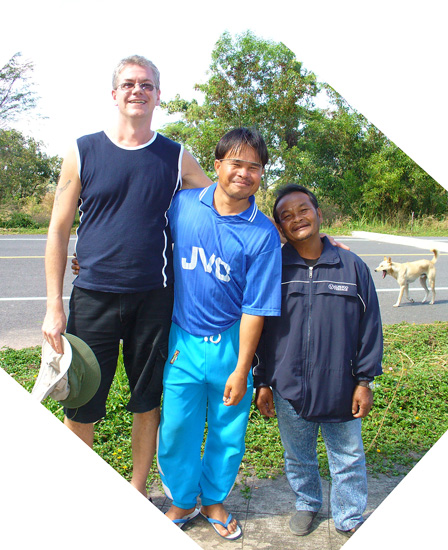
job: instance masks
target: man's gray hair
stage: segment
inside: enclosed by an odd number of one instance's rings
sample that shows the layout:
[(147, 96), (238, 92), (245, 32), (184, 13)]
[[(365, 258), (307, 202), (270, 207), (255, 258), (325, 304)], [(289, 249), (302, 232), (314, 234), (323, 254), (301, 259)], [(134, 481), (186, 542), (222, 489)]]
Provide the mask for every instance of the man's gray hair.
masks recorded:
[(160, 73), (156, 66), (152, 62), (146, 58), (142, 56), (137, 55), (133, 55), (125, 58), (120, 61), (116, 67), (113, 73), (112, 84), (115, 91), (118, 85), (118, 81), (119, 75), (124, 68), (129, 65), (137, 65), (141, 67), (148, 68), (152, 70), (154, 77), (154, 83), (158, 91), (160, 88)]

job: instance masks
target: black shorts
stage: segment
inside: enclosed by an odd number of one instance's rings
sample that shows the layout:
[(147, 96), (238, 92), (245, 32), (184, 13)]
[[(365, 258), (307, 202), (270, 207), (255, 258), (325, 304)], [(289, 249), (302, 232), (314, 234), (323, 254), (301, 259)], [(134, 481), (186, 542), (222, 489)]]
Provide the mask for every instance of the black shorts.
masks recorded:
[(90, 402), (77, 409), (63, 409), (68, 419), (83, 423), (93, 423), (106, 415), (106, 402), (116, 370), (119, 351), (120, 340), (123, 340), (123, 359), (131, 393), (127, 408), (130, 412), (137, 413), (147, 412), (161, 405), (163, 370), (167, 355), (168, 340), (173, 304), (173, 286), (144, 292), (120, 294), (88, 290), (74, 287), (70, 300), (67, 332), (76, 335), (87, 343), (93, 351), (99, 363), (101, 371), (101, 383), (99, 389)]

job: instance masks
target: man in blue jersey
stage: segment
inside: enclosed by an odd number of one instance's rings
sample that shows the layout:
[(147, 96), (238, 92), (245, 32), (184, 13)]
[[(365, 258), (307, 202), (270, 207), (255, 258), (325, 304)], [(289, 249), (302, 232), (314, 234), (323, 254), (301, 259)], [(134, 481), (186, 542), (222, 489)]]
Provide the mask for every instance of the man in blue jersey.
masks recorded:
[[(227, 133), (220, 141), (215, 150), (215, 167), (218, 177), (217, 184), (202, 190), (183, 191), (177, 194), (169, 211), (169, 218), (174, 244), (175, 298), (168, 357), (164, 372), (162, 419), (159, 431), (158, 452), (159, 469), (166, 492), (174, 503), (166, 515), (182, 527), (199, 513), (196, 504), (199, 495), (202, 503), (201, 513), (213, 526), (220, 536), (233, 540), (241, 536), (241, 528), (224, 507), (223, 502), (233, 486), (245, 448), (244, 441), (252, 395), (252, 381), (251, 364), (265, 317), (280, 315), (280, 286), (281, 266), (279, 234), (270, 220), (259, 211), (253, 197), (259, 186), (268, 155), (264, 140), (258, 132), (240, 128)], [(201, 447), (207, 420), (207, 437), (202, 460)]]
[(372, 394), (369, 384), (381, 372), (382, 350), (382, 328), (377, 295), (368, 267), (353, 253), (331, 246), (327, 238), (321, 238), (319, 231), (322, 216), (315, 194), (301, 186), (292, 184), (280, 189), (274, 207), (274, 220), (287, 242), (282, 248), (282, 294), (281, 317), (266, 319), (257, 352), (258, 364), (253, 371), (257, 395), (256, 402), (260, 412), (269, 417), (274, 416), (273, 388), (281, 439), (285, 450), (285, 470), (290, 485), (296, 496), (296, 511), (290, 520), (290, 530), (298, 536), (308, 535), (322, 503), (322, 494), (316, 451), (317, 437), (320, 427), (326, 447), (332, 479), (331, 496), (331, 509), (337, 531), (348, 537), (362, 525), (367, 499), (367, 482), (365, 460), (361, 435), (361, 418), (366, 417), (372, 406)]
[[(66, 409), (64, 423), (88, 445), (93, 446), (94, 424), (106, 414), (105, 403), (116, 370), (120, 339), (123, 343), (124, 362), (132, 395), (127, 407), (134, 415), (132, 435), (133, 469), (131, 484), (146, 496), (146, 481), (154, 457), (162, 384), (162, 373), (167, 351), (167, 342), (172, 310), (173, 288), (172, 248), (166, 213), (176, 192), (181, 188), (203, 187), (211, 183), (192, 156), (180, 145), (165, 138), (150, 128), (155, 107), (160, 104), (160, 83), (159, 72), (152, 62), (140, 56), (132, 56), (122, 60), (114, 70), (112, 97), (117, 107), (118, 117), (114, 126), (109, 130), (80, 138), (64, 159), (55, 198), (46, 251), (47, 310), (42, 329), (44, 337), (57, 352), (62, 353), (61, 334), (66, 330), (84, 340), (93, 350), (100, 364), (102, 377), (101, 386), (94, 398), (80, 409)], [(63, 280), (66, 266), (69, 237), (78, 205), (80, 214), (76, 248), (81, 267), (70, 299), (69, 316), (67, 327), (63, 304)]]

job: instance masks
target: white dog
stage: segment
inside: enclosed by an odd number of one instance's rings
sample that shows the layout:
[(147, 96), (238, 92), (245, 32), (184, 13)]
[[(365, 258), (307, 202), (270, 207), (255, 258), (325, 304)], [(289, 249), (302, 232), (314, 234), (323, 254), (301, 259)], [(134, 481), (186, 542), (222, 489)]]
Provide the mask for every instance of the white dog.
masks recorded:
[(400, 291), (397, 301), (393, 307), (398, 307), (402, 299), (403, 293), (406, 292), (406, 298), (411, 302), (415, 301), (409, 297), (409, 283), (415, 281), (418, 277), (425, 292), (425, 296), (422, 303), (426, 301), (429, 295), (429, 291), (426, 282), (428, 278), (432, 293), (432, 299), (429, 304), (434, 304), (435, 298), (435, 280), (436, 270), (435, 266), (438, 256), (438, 250), (432, 249), (434, 256), (432, 260), (428, 260), (424, 259), (411, 262), (403, 263), (392, 262), (390, 257), (384, 257), (384, 259), (375, 270), (375, 272), (383, 271), (383, 279), (387, 275), (391, 275), (396, 279), (400, 286)]

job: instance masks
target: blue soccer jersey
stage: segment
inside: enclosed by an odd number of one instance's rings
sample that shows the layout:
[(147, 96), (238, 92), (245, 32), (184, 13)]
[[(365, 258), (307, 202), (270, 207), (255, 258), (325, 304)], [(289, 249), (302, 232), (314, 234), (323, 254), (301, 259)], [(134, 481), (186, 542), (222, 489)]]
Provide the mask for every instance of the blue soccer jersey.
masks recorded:
[(278, 232), (270, 220), (258, 210), (254, 197), (250, 197), (250, 207), (238, 215), (220, 216), (212, 205), (216, 184), (207, 188), (180, 191), (175, 197), (168, 213), (174, 245), (175, 297), (173, 321), (190, 334), (201, 336), (217, 334), (229, 328), (241, 318), (242, 313), (261, 316), (280, 316), (281, 298), (281, 250)]

